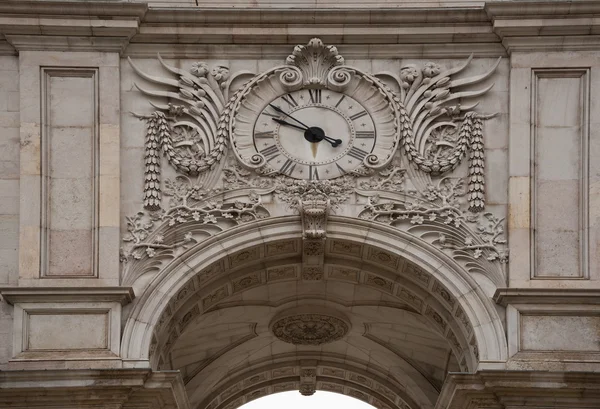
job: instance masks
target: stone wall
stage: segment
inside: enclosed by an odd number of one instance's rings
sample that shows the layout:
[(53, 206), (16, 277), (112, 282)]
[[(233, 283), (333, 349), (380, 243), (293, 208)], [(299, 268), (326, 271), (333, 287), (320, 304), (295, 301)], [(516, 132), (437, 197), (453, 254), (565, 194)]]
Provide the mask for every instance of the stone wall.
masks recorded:
[[(20, 149), (19, 136), (19, 83), (18, 56), (0, 56), (0, 233), (0, 285), (13, 285), (17, 283), (18, 277), (18, 247), (19, 225), (19, 153)], [(5, 366), (12, 353), (12, 309), (6, 303), (0, 303), (0, 370)]]

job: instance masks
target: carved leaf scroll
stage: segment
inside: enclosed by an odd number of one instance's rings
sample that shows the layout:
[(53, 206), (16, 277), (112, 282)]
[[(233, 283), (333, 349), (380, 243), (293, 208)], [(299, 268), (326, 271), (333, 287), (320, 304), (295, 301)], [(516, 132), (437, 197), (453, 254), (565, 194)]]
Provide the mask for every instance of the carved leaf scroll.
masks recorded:
[[(461, 87), (476, 84), (490, 77), (500, 62), (500, 57), (486, 73), (466, 78), (455, 79), (454, 76), (465, 70), (472, 60), (472, 55), (464, 64), (444, 71), (438, 64), (429, 61), (422, 68), (412, 64), (402, 68), (398, 77), (395, 73), (379, 73), (378, 78), (390, 78), (397, 83), (399, 91), (395, 99), (398, 104), (398, 110), (401, 126), (400, 144), (407, 159), (413, 166), (406, 170), (418, 187), (422, 189), (432, 182), (429, 176), (442, 175), (452, 171), (459, 165), (469, 150), (469, 210), (476, 213), (485, 209), (485, 191), (484, 168), (485, 164), (483, 138), (483, 121), (494, 116), (481, 114), (473, 111), (479, 102), (466, 106), (461, 106), (459, 100), (467, 98), (475, 98), (484, 94), (492, 88), (493, 84), (477, 90), (459, 91)], [(440, 147), (446, 145), (447, 151), (444, 155), (431, 157), (425, 154), (426, 146), (430, 144), (432, 135), (444, 128), (458, 128), (459, 138), (453, 143), (442, 141), (433, 142)]]
[(144, 207), (149, 210), (157, 210), (161, 208), (161, 173), (160, 152), (166, 157), (169, 163), (180, 173), (195, 176), (213, 168), (225, 154), (227, 146), (227, 138), (223, 128), (220, 124), (223, 116), (227, 116), (228, 94), (232, 82), (237, 76), (247, 74), (243, 72), (231, 76), (227, 67), (217, 66), (210, 69), (206, 63), (200, 62), (193, 64), (189, 72), (169, 65), (158, 55), (159, 62), (171, 75), (167, 77), (161, 77), (148, 74), (142, 71), (129, 57), (128, 61), (137, 75), (149, 82), (160, 85), (163, 89), (157, 90), (147, 89), (137, 83), (133, 83), (145, 95), (163, 100), (164, 103), (149, 102), (157, 110), (150, 115), (133, 114), (147, 123), (147, 129), (145, 147), (145, 166)]

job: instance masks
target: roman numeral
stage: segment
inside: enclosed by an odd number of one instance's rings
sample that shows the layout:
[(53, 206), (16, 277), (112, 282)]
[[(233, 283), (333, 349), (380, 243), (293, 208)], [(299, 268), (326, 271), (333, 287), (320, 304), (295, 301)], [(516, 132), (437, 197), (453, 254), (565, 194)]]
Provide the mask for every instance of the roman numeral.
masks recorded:
[(349, 156), (356, 159), (357, 159), (361, 161), (365, 158), (368, 153), (368, 152), (365, 151), (356, 147), (353, 147), (349, 150), (348, 155)]
[(274, 133), (274, 131), (266, 131), (262, 132), (255, 132), (254, 135), (255, 138), (271, 138), (275, 136)]
[(374, 138), (375, 136), (375, 132), (373, 131), (356, 131), (356, 137), (359, 138)]
[(271, 113), (264, 111), (263, 110), (262, 114), (270, 117), (276, 118), (280, 118), (281, 116), (280, 114), (276, 113)]
[(298, 106), (298, 104), (292, 96), (291, 94), (288, 94), (285, 96), (280, 97), (288, 104), (290, 108), (293, 108)]
[(279, 151), (276, 145), (272, 145), (260, 151), (261, 154), (265, 157), (267, 161), (271, 160), (279, 154)]
[(336, 162), (336, 167), (339, 169), (342, 174), (346, 173), (346, 170), (337, 163)]
[(343, 101), (345, 97), (345, 95), (342, 95), (340, 99), (338, 101), (335, 106), (337, 108), (341, 103)]
[(362, 111), (362, 112), (357, 113), (351, 116), (350, 115), (350, 119), (354, 121), (355, 120), (363, 116), (367, 115), (367, 113), (366, 111)]
[(314, 180), (319, 180), (318, 169), (318, 168), (311, 165), (309, 167), (309, 179)]
[(322, 99), (321, 100), (322, 90), (318, 89), (313, 89), (315, 90), (309, 89), (309, 93), (311, 102), (314, 103), (321, 103)]
[(286, 161), (280, 169), (280, 173), (288, 175), (291, 175), (296, 165), (297, 164), (290, 159), (287, 159)]

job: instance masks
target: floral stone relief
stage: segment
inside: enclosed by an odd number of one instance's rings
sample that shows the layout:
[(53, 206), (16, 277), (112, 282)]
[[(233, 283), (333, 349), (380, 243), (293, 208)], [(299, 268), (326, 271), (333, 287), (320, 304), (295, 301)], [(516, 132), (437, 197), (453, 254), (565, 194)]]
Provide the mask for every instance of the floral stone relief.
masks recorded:
[[(283, 66), (253, 77), (246, 72), (230, 73), (226, 67), (219, 66), (211, 69), (204, 63), (194, 64), (189, 71), (170, 66), (159, 57), (158, 61), (168, 74), (164, 76), (148, 75), (130, 61), (136, 74), (159, 88), (154, 90), (137, 85), (141, 92), (153, 98), (149, 103), (156, 110), (148, 115), (134, 114), (147, 124), (145, 151), (145, 175), (142, 210), (126, 219), (127, 229), (121, 253), (126, 270), (145, 270), (139, 263), (155, 268), (158, 254), (162, 263), (204, 239), (234, 226), (269, 217), (291, 214), (311, 214), (310, 206), (321, 209), (320, 216), (303, 222), (310, 227), (309, 236), (321, 232), (318, 239), (326, 237), (327, 216), (341, 215), (387, 224), (410, 233), (444, 250), (471, 271), (492, 271), (497, 285), (501, 285), (508, 254), (504, 232), (504, 218), (485, 210), (484, 149), (484, 121), (494, 115), (473, 111), (478, 102), (466, 106), (459, 103), (464, 98), (474, 99), (485, 94), (493, 86), (460, 92), (456, 89), (479, 83), (492, 75), (497, 63), (486, 72), (466, 78), (456, 76), (470, 64), (471, 58), (458, 67), (446, 69), (435, 63), (406, 66), (397, 73), (386, 72), (373, 75), (343, 65), (344, 61), (335, 48), (314, 39), (306, 46), (298, 46)], [(236, 120), (235, 107), (244, 103), (244, 94), (249, 86), (260, 86), (260, 79), (279, 74), (289, 83), (290, 72), (299, 77), (296, 87), (308, 86), (325, 87), (329, 84), (342, 84), (348, 76), (358, 76), (389, 97), (386, 103), (395, 111), (396, 139), (391, 160), (375, 167), (366, 156), (364, 167), (329, 180), (309, 180), (290, 176), (265, 166), (249, 166), (230, 151), (237, 145), (228, 124)], [(249, 81), (240, 87), (240, 78)], [(459, 166), (467, 157), (466, 166)]]

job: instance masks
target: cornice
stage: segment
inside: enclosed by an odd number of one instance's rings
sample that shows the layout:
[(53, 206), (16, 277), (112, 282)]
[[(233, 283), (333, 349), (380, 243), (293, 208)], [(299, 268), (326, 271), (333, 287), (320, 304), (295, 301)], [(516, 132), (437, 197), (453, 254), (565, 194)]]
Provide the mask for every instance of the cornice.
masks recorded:
[(122, 306), (130, 303), (135, 297), (132, 287), (0, 287), (0, 294), (9, 304), (31, 302), (119, 302)]
[[(341, 44), (334, 39), (324, 41), (336, 45), (341, 54), (348, 59), (362, 59), (366, 58), (381, 59), (412, 58), (466, 58), (472, 54), (480, 58), (494, 58), (507, 55), (501, 43), (451, 43), (415, 44)], [(165, 58), (214, 59), (282, 59), (289, 54), (290, 44), (271, 44), (267, 45), (253, 44), (230, 44), (222, 45), (200, 44), (144, 43), (130, 43), (123, 53), (124, 56), (130, 56), (134, 58), (155, 58), (158, 53)], [(296, 41), (301, 44), (307, 41)]]
[(20, 50), (101, 51), (116, 52), (137, 57), (155, 55), (156, 50), (175, 58), (205, 58), (214, 54), (218, 58), (280, 58), (288, 51), (280, 51), (291, 44), (304, 43), (316, 35), (328, 43), (344, 47), (347, 58), (436, 58), (459, 57), (473, 53), (481, 57), (504, 55), (514, 51), (599, 50), (600, 46), (597, 38), (600, 34), (600, 1), (588, 0), (564, 2), (550, 1), (491, 1), (460, 5), (429, 3), (411, 3), (395, 4), (386, 8), (366, 8), (366, 6), (335, 4), (335, 8), (294, 8), (274, 3), (268, 8), (254, 8), (216, 7), (159, 7), (139, 2), (111, 1), (25, 1), (9, 0), (0, 3), (0, 55), (13, 55)]
[(52, 369), (50, 370), (14, 370), (0, 371), (0, 405), (4, 408), (18, 408), (34, 406), (45, 407), (60, 407), (66, 409), (74, 409), (84, 407), (115, 407), (126, 408), (141, 407), (155, 409), (166, 407), (184, 409), (190, 409), (190, 403), (179, 371), (152, 371), (148, 369)]
[(116, 16), (122, 18), (130, 18), (141, 20), (144, 16), (148, 9), (148, 4), (141, 2), (103, 1), (69, 1), (9, 0), (4, 0), (0, 5), (0, 15), (18, 15), (53, 16), (57, 18), (62, 18), (65, 16), (84, 16), (97, 18), (104, 17), (114, 18)]
[(0, 3), (0, 32), (16, 51), (29, 50), (88, 51), (98, 51), (121, 52), (129, 41), (138, 31), (140, 23), (147, 10), (147, 5), (142, 3), (103, 2), (65, 1), (9, 1)]
[(596, 304), (600, 304), (600, 289), (566, 289), (560, 288), (556, 289), (536, 288), (498, 288), (493, 297), (494, 301), (503, 306), (511, 304)]
[(521, 1), (517, 2), (495, 1), (485, 3), (485, 9), (492, 23), (494, 32), (501, 40), (508, 53), (515, 51), (527, 52), (532, 51), (575, 51), (600, 50), (600, 45), (597, 38), (600, 33), (600, 2), (596, 1), (583, 0), (579, 1), (560, 2), (554, 1)]
[[(592, 372), (561, 372), (539, 371), (501, 371), (491, 370), (478, 372), (474, 374), (450, 373), (447, 377), (439, 397), (436, 403), (435, 409), (459, 409), (478, 407), (500, 409), (511, 406), (526, 407), (549, 407), (562, 408), (583, 407), (590, 408), (600, 406), (600, 392), (596, 386), (600, 381), (600, 374)], [(524, 401), (523, 396), (531, 398)]]

